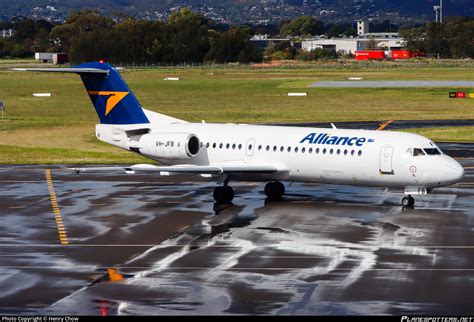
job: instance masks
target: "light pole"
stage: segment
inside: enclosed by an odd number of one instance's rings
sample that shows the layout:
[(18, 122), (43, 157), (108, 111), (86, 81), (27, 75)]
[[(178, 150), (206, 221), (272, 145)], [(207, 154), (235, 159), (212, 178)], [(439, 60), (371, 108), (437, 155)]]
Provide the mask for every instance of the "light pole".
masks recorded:
[(434, 11), (435, 11), (436, 19), (435, 21), (438, 22), (442, 23), (443, 14), (442, 13), (442, 6), (443, 0), (440, 0), (440, 4), (433, 7)]
[(440, 6), (434, 6), (433, 8), (435, 12), (435, 22), (439, 22), (439, 18)]
[(443, 21), (443, 0), (440, 0), (440, 23), (444, 22)]

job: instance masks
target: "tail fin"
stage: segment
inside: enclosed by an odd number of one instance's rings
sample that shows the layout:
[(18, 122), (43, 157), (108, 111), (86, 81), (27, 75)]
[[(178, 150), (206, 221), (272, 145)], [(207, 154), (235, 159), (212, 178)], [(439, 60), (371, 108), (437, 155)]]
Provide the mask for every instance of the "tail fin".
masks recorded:
[(16, 70), (31, 71), (60, 72), (76, 73), (80, 75), (83, 82), (102, 124), (139, 124), (150, 123), (142, 107), (125, 82), (117, 70), (109, 64), (97, 62), (91, 62), (68, 68), (22, 68)]
[(107, 70), (108, 74), (90, 73), (81, 73), (80, 75), (92, 102), (100, 119), (100, 122), (104, 124), (132, 124), (149, 123), (149, 122), (140, 104), (119, 73), (115, 68), (105, 63), (92, 62), (79, 65), (75, 68), (93, 68)]

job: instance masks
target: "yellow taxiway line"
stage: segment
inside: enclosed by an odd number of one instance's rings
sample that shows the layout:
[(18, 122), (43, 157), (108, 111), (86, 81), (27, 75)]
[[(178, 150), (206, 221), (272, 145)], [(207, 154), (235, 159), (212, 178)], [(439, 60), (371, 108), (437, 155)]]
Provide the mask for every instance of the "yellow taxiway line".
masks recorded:
[(69, 244), (66, 231), (63, 222), (60, 210), (58, 205), (57, 198), (54, 187), (51, 174), (51, 169), (45, 170), (45, 175), (50, 195), (51, 204), (55, 218), (58, 233), (61, 245), (67, 245)]

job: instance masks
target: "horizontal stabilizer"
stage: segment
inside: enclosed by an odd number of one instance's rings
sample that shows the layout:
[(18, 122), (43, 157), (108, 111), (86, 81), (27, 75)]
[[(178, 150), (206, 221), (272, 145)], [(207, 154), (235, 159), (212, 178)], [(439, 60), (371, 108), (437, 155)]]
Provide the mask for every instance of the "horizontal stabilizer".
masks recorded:
[(73, 68), (14, 68), (11, 70), (19, 71), (40, 72), (56, 72), (67, 73), (88, 74), (104, 74), (108, 75), (109, 74), (109, 70), (107, 69), (91, 68), (71, 67)]

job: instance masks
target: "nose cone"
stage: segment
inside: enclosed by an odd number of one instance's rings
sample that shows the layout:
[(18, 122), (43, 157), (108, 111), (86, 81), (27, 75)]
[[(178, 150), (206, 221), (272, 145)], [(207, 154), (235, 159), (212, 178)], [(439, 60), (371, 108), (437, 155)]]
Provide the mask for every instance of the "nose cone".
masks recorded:
[(451, 158), (449, 159), (447, 163), (445, 169), (446, 180), (448, 184), (453, 184), (458, 182), (462, 180), (463, 179), (465, 174), (464, 169), (460, 163), (455, 160)]

